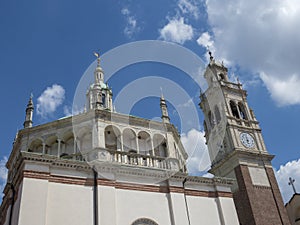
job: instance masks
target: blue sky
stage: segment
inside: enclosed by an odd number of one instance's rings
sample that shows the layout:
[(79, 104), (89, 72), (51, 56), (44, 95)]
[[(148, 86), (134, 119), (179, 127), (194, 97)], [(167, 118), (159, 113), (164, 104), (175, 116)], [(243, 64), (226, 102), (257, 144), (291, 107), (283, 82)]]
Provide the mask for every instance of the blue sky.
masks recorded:
[[(147, 40), (162, 40), (176, 43), (194, 52), (206, 62), (207, 58), (206, 45), (210, 48), (216, 59), (223, 61), (230, 70), (230, 76), (234, 81), (237, 76), (248, 91), (248, 101), (261, 125), (268, 151), (276, 156), (273, 163), (285, 200), (292, 194), (291, 189), (287, 184), (289, 175), (296, 178), (296, 186), (300, 192), (300, 169), (298, 136), (300, 103), (299, 44), (300, 33), (298, 29), (300, 18), (300, 7), (296, 0), (282, 1), (278, 0), (254, 1), (239, 0), (211, 1), (192, 0), (114, 1), (103, 0), (83, 1), (58, 0), (44, 1), (33, 0), (29, 2), (13, 0), (0, 2), (0, 60), (1, 82), (0, 94), (2, 123), (0, 141), (1, 146), (0, 157), (0, 182), (5, 182), (5, 171), (3, 167), (6, 158), (10, 153), (13, 140), (17, 130), (22, 129), (25, 115), (25, 108), (31, 92), (33, 93), (35, 106), (34, 124), (44, 123), (65, 116), (71, 109), (74, 95), (78, 82), (86, 70), (95, 59), (92, 52), (96, 50), (103, 53), (128, 42)], [(121, 92), (124, 86), (138, 78), (153, 75), (159, 76), (172, 80), (183, 88), (189, 94), (193, 105), (197, 105), (199, 92), (197, 84), (181, 71), (175, 68), (157, 63), (136, 63), (119, 71), (109, 80), (115, 95)], [(158, 97), (160, 93), (156, 96), (141, 99), (132, 109), (130, 113), (143, 117), (151, 118), (160, 117)], [(199, 148), (203, 150), (203, 131), (197, 124), (189, 126), (190, 130), (183, 130), (182, 140), (188, 149), (195, 137), (200, 137)], [(181, 129), (181, 125), (176, 105), (170, 105), (169, 109), (172, 122)], [(191, 161), (194, 173), (204, 168), (197, 165), (204, 158), (196, 154)], [(200, 122), (204, 118), (199, 110)], [(52, 98), (51, 104), (46, 102)]]

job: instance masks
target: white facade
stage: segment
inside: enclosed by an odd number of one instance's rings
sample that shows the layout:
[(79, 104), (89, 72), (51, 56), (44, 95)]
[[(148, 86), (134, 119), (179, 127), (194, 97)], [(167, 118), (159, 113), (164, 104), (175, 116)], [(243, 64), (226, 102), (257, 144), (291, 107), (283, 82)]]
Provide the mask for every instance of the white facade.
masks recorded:
[[(230, 190), (231, 182), (223, 180), (195, 177), (190, 177), (183, 173), (174, 175), (166, 180), (162, 180), (162, 171), (151, 172), (145, 170), (136, 172), (130, 168), (115, 169), (113, 176), (122, 178), (119, 181), (115, 179), (111, 180), (104, 178), (99, 174), (97, 190), (98, 194), (98, 224), (109, 225), (130, 225), (139, 219), (146, 218), (158, 224), (176, 224), (180, 225), (199, 224), (228, 224), (232, 225), (239, 224)], [(41, 158), (36, 154), (23, 152), (22, 157), (27, 159), (23, 163), (23, 178), (18, 186), (18, 197), (14, 207), (13, 218), (13, 224), (25, 225), (29, 224), (36, 225), (43, 224), (47, 225), (66, 224), (74, 225), (87, 224), (94, 224), (94, 208), (93, 201), (94, 191), (92, 170), (83, 162), (75, 162), (68, 166), (67, 160), (54, 160), (47, 156)], [(8, 225), (10, 206), (8, 206), (6, 217), (2, 224)], [(140, 177), (139, 172), (144, 172), (144, 178)], [(126, 171), (125, 177), (121, 176)], [(72, 169), (67, 168), (72, 165)]]
[(157, 122), (113, 112), (111, 99), (112, 93), (108, 85), (103, 83), (103, 71), (100, 67), (98, 58), (98, 63), (95, 73), (95, 84), (90, 87), (87, 94), (87, 112), (41, 125), (32, 127), (33, 103), (29, 102), (23, 130), (19, 131), (13, 146), (7, 165), (9, 171), (2, 204), (0, 208), (0, 225), (80, 225), (84, 224), (105, 225), (192, 225), (200, 224), (219, 225), (239, 225), (231, 191), (233, 180), (222, 178), (208, 178), (188, 176), (185, 164), (188, 156), (181, 142), (177, 130), (169, 121), (165, 100), (161, 97), (161, 103), (163, 122)]

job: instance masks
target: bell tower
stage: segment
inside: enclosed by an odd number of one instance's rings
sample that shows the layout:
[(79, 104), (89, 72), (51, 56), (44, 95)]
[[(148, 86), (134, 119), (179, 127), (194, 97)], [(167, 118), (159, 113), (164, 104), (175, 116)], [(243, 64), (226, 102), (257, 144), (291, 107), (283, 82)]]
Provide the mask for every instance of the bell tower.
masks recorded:
[(223, 64), (215, 61), (210, 52), (210, 61), (205, 71), (204, 76), (208, 83), (208, 87), (206, 91), (200, 95), (200, 107), (204, 114), (205, 119), (204, 123), (205, 135), (210, 157), (212, 163), (210, 172), (217, 177), (226, 177), (235, 179), (236, 181), (232, 188), (235, 203), (239, 219), (241, 225), (259, 225), (290, 224), (284, 206), (277, 182), (274, 174), (271, 162), (274, 156), (268, 153), (262, 136), (261, 129), (252, 109), (248, 106), (247, 97), (247, 93), (239, 82), (235, 83), (229, 81), (227, 74), (228, 70)]

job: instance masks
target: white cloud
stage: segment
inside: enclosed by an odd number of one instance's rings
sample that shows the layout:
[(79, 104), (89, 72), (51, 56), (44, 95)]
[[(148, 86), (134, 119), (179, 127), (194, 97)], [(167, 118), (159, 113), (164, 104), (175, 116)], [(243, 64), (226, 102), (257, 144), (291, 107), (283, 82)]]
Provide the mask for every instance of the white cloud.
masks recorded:
[(282, 78), (279, 77), (279, 78), (271, 76), (266, 75), (265, 73), (261, 73), (261, 78), (264, 82), (267, 88), (271, 94), (272, 99), (280, 106), (291, 105), (300, 103), (300, 76), (295, 74), (287, 77), (286, 79)]
[(38, 97), (37, 102), (37, 114), (43, 117), (44, 118), (56, 111), (57, 107), (61, 105), (63, 102), (65, 98), (65, 91), (63, 87), (59, 85), (55, 84), (53, 84), (52, 87), (47, 87), (42, 94)]
[[(300, 52), (300, 41), (299, 43), (300, 31), (297, 27), (300, 19), (300, 3), (296, 0), (283, 1), (279, 0), (267, 0), (263, 1), (255, 0), (251, 1), (243, 0), (225, 0), (220, 8), (220, 2), (216, 0), (207, 0), (206, 3), (208, 21), (213, 38), (217, 58), (224, 58), (240, 66), (253, 72), (253, 74), (259, 74), (271, 94), (272, 99), (276, 101), (278, 105), (285, 105), (300, 104), (299, 91), (295, 84), (291, 85), (294, 80), (299, 85), (300, 75), (300, 65), (298, 61)], [(296, 94), (291, 95), (292, 91)]]
[(192, 129), (186, 134), (182, 134), (181, 136), (181, 140), (189, 156), (187, 163), (187, 166), (189, 174), (193, 175), (197, 175), (205, 173), (210, 167), (210, 161), (207, 148), (205, 141), (204, 132), (196, 130), (197, 129)]
[(199, 17), (199, 8), (197, 4), (197, 1), (193, 0), (179, 0), (178, 2), (178, 6), (180, 10), (182, 13), (187, 15), (191, 15), (196, 19), (200, 18)]
[[(200, 35), (200, 36), (197, 40), (198, 45), (199, 45), (205, 48), (209, 49), (209, 50), (212, 54), (213, 55), (215, 54), (215, 50), (213, 38), (211, 36), (208, 32), (205, 32)], [(210, 57), (209, 55), (205, 53), (206, 60), (209, 61), (209, 57)]]
[(66, 105), (65, 105), (63, 109), (65, 116), (72, 116), (72, 108)]
[(200, 37), (197, 39), (197, 43), (202, 46), (206, 48), (206, 47), (210, 48), (213, 47), (214, 42), (211, 37), (209, 33), (207, 32), (203, 32), (205, 33), (202, 33)]
[(189, 99), (185, 102), (181, 104), (178, 104), (177, 107), (181, 108), (181, 107), (185, 108), (189, 108), (195, 106), (193, 99), (194, 98), (191, 98)]
[(190, 25), (185, 23), (183, 17), (178, 17), (180, 18), (174, 18), (169, 20), (169, 23), (162, 28), (159, 32), (160, 32), (160, 38), (166, 41), (176, 42), (177, 43), (182, 44), (187, 41), (192, 39), (194, 35), (193, 27)]
[(131, 13), (128, 8), (123, 8), (121, 11), (121, 12), (124, 16), (126, 20), (126, 27), (124, 29), (124, 33), (128, 38), (132, 38), (133, 35), (138, 31), (139, 31), (139, 27), (137, 25), (137, 21), (135, 17), (131, 15)]
[(288, 202), (294, 193), (292, 188), (289, 184), (288, 186), (289, 181), (289, 177), (295, 179), (294, 186), (295, 184), (296, 191), (300, 192), (300, 159), (286, 163), (285, 165), (280, 166), (279, 170), (275, 173), (283, 198), (284, 202)]
[(5, 166), (6, 163), (8, 159), (4, 156), (0, 161), (0, 199), (2, 199), (3, 195), (2, 193), (5, 185), (6, 184), (7, 176), (7, 170)]

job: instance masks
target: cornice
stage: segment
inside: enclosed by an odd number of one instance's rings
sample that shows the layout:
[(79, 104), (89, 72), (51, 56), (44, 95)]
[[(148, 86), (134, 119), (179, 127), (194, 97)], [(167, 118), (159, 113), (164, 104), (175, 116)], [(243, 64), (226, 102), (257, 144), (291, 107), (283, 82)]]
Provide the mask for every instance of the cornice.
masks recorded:
[[(233, 168), (238, 165), (238, 164), (243, 165), (248, 165), (245, 161), (249, 160), (250, 161), (254, 161), (266, 163), (271, 163), (272, 160), (275, 156), (268, 153), (255, 150), (254, 151), (252, 150), (250, 151), (238, 149), (234, 149), (233, 151), (229, 153), (221, 160), (212, 165), (212, 167), (209, 172), (213, 173), (218, 170), (223, 166), (226, 164), (230, 163)], [(235, 162), (237, 165), (234, 165)]]

